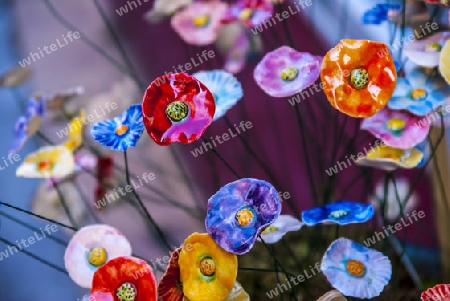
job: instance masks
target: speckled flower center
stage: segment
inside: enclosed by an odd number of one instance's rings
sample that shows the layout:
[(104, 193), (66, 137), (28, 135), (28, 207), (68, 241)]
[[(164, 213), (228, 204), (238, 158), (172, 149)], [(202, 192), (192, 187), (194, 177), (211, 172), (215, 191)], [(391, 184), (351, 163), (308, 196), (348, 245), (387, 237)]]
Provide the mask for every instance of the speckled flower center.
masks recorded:
[(201, 14), (193, 18), (192, 23), (197, 27), (206, 27), (204, 26), (208, 25), (210, 19), (209, 15), (205, 14)]
[(119, 126), (115, 129), (115, 133), (120, 136), (121, 136), (128, 132), (129, 128), (129, 127), (125, 125), (121, 125)]
[(395, 117), (395, 118), (390, 119), (387, 123), (387, 126), (389, 130), (394, 131), (399, 131), (403, 130), (406, 126), (406, 122), (403, 119)]
[(265, 235), (269, 234), (273, 232), (277, 232), (279, 229), (277, 227), (273, 226), (270, 226), (266, 228), (261, 234)]
[(105, 249), (100, 247), (95, 247), (97, 248), (92, 248), (89, 253), (88, 260), (91, 265), (98, 267), (102, 265), (106, 262), (107, 258), (107, 253)]
[(169, 103), (166, 108), (166, 114), (170, 120), (174, 122), (178, 122), (181, 121), (187, 117), (189, 109), (187, 104), (181, 101), (174, 101), (176, 102)]
[(242, 10), (239, 15), (239, 19), (242, 21), (245, 21), (250, 19), (251, 18), (253, 14), (253, 10), (250, 8), (246, 8)]
[(136, 288), (131, 283), (125, 282), (118, 288), (116, 293), (117, 299), (119, 301), (133, 301), (136, 299), (137, 291), (136, 293)]
[(338, 219), (344, 217), (348, 215), (348, 212), (344, 210), (336, 210), (332, 212), (329, 215), (330, 217)]
[(437, 52), (441, 51), (442, 47), (439, 43), (430, 43), (425, 46), (425, 51), (428, 52)]
[(417, 89), (412, 90), (411, 95), (412, 99), (418, 101), (423, 99), (426, 98), (427, 94), (426, 90), (421, 88), (417, 88)]
[(298, 71), (299, 72), (297, 68), (291, 66), (291, 67), (284, 68), (281, 72), (280, 76), (283, 81), (291, 81), (295, 79), (298, 75)]
[(348, 260), (346, 263), (346, 269), (349, 274), (355, 277), (360, 277), (364, 276), (365, 272), (365, 265), (361, 262), (357, 260)]
[(53, 169), (54, 165), (52, 161), (48, 160), (44, 160), (37, 163), (37, 169), (40, 171), (48, 171)]
[(254, 214), (251, 209), (245, 208), (240, 210), (236, 213), (236, 220), (239, 226), (244, 227), (245, 227), (251, 224), (253, 220), (254, 216)]
[(214, 260), (210, 257), (204, 257), (200, 262), (200, 272), (205, 276), (211, 276), (215, 274), (216, 266)]
[(366, 87), (368, 85), (369, 81), (369, 75), (367, 70), (363, 68), (356, 68), (351, 71), (350, 78), (350, 82), (352, 86), (356, 89), (362, 89)]

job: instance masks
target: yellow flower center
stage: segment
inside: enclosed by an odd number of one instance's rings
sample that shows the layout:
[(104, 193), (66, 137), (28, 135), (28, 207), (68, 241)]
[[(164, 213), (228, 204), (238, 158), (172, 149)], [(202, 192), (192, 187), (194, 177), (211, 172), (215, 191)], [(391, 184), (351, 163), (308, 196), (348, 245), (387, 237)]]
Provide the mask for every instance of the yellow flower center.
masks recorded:
[(291, 67), (284, 68), (281, 72), (280, 76), (282, 80), (287, 81), (291, 81), (295, 79), (298, 75), (298, 71), (299, 72), (297, 68), (291, 66)]
[(369, 75), (367, 70), (363, 68), (356, 68), (351, 71), (350, 78), (350, 82), (353, 87), (358, 90), (365, 88), (368, 85), (369, 81)]
[(135, 286), (133, 284), (126, 282), (125, 282), (117, 289), (116, 296), (118, 301), (135, 301), (137, 293), (136, 290)]
[(254, 216), (254, 215), (253, 211), (247, 208), (239, 210), (236, 215), (236, 220), (239, 226), (244, 227), (245, 227), (251, 224), (253, 220)]
[(187, 117), (189, 110), (188, 105), (185, 103), (181, 101), (174, 101), (176, 102), (169, 103), (166, 108), (166, 114), (170, 120), (174, 122), (178, 122), (181, 121)]
[(37, 167), (37, 168), (39, 171), (52, 170), (54, 165), (52, 161), (48, 160), (46, 160), (38, 162)]
[(398, 117), (390, 119), (387, 123), (387, 127), (392, 131), (398, 131), (403, 130), (406, 126), (406, 124), (404, 120)]
[(239, 19), (242, 21), (244, 21), (248, 20), (252, 17), (253, 13), (253, 10), (249, 8), (246, 8), (242, 10), (239, 15)]
[(345, 216), (348, 215), (348, 212), (344, 210), (337, 210), (332, 212), (328, 215), (333, 218), (337, 218), (337, 219)]
[(270, 226), (266, 228), (262, 233), (264, 235), (266, 235), (273, 232), (277, 232), (278, 230), (278, 228), (274, 226)]
[(421, 88), (417, 88), (412, 91), (411, 94), (412, 99), (417, 101), (418, 100), (424, 99), (427, 95), (427, 94), (426, 90)]
[(193, 18), (192, 23), (197, 27), (204, 27), (209, 23), (209, 19), (210, 19), (209, 15), (205, 14), (201, 14)]
[(202, 274), (206, 276), (210, 276), (214, 275), (216, 268), (216, 267), (215, 263), (213, 259), (209, 257), (204, 257), (200, 262), (200, 270)]
[(90, 250), (88, 258), (89, 263), (96, 267), (98, 267), (102, 265), (106, 262), (107, 258), (107, 254), (105, 249), (103, 248), (97, 247)]
[(129, 129), (129, 127), (125, 125), (121, 125), (119, 126), (115, 129), (115, 133), (120, 136), (124, 135)]
[(346, 264), (346, 269), (349, 274), (355, 277), (360, 277), (364, 276), (365, 272), (365, 265), (361, 262), (357, 260), (348, 260)]
[(441, 51), (442, 47), (439, 43), (431, 43), (425, 46), (425, 51), (428, 52), (437, 52)]

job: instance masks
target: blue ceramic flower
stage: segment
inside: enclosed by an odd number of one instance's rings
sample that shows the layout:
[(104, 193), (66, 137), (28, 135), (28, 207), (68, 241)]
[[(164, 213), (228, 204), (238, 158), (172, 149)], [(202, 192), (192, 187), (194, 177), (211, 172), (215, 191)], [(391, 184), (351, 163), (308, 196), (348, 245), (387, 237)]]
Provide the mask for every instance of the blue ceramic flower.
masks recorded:
[(204, 84), (211, 92), (214, 96), (216, 107), (215, 116), (214, 114), (213, 121), (225, 115), (227, 111), (239, 101), (243, 96), (243, 91), (241, 83), (235, 78), (232, 74), (222, 70), (214, 70), (210, 71), (201, 71), (191, 75)]
[(374, 207), (370, 204), (364, 204), (348, 201), (339, 201), (327, 205), (310, 209), (302, 212), (302, 220), (306, 225), (311, 226), (323, 223), (335, 223), (343, 225), (354, 223), (362, 223), (371, 219), (374, 214)]
[(350, 296), (365, 299), (370, 299), (379, 295), (390, 280), (392, 273), (392, 266), (388, 257), (375, 250), (367, 248), (346, 238), (339, 238), (332, 243), (324, 255), (321, 264), (321, 270), (332, 286), (346, 296)]
[(369, 10), (365, 12), (362, 18), (362, 23), (365, 24), (380, 24), (388, 20), (389, 13), (392, 12), (396, 11), (400, 11), (401, 7), (400, 5), (388, 4), (377, 4), (376, 6)]
[(388, 107), (393, 110), (405, 110), (417, 116), (424, 116), (444, 103), (448, 95), (449, 90), (445, 82), (442, 78), (438, 77), (431, 78), (420, 69), (414, 69), (408, 76), (407, 78), (398, 78), (396, 87), (393, 95), (388, 103)]
[(91, 130), (92, 137), (100, 144), (110, 149), (118, 151), (126, 151), (129, 146), (135, 146), (137, 143), (144, 129), (143, 118), (141, 107), (141, 105), (137, 104), (129, 107), (127, 110), (117, 117), (96, 123)]
[(270, 183), (261, 180), (244, 178), (228, 184), (223, 187), (208, 200), (208, 209), (205, 224), (207, 232), (216, 242), (221, 247), (228, 252), (240, 255), (249, 252), (256, 240), (263, 230), (277, 219), (281, 211), (281, 200), (276, 190)]

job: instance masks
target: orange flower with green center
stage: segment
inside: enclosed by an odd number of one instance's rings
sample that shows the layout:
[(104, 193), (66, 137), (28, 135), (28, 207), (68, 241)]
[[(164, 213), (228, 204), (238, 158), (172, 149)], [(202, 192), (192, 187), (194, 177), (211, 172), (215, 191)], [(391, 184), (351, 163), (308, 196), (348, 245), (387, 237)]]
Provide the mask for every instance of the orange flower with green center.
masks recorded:
[(207, 234), (193, 233), (185, 241), (179, 256), (178, 263), (180, 270), (180, 279), (183, 286), (184, 295), (191, 301), (199, 301), (224, 300), (231, 291), (236, 282), (238, 264), (236, 255), (225, 251)]
[(320, 76), (322, 81), (324, 92), (332, 106), (342, 112), (350, 116), (363, 118), (372, 116), (377, 112), (384, 108), (390, 98), (395, 90), (397, 77), (395, 65), (391, 56), (387, 45), (383, 43), (366, 40), (341, 40), (339, 44), (328, 52), (324, 57)]

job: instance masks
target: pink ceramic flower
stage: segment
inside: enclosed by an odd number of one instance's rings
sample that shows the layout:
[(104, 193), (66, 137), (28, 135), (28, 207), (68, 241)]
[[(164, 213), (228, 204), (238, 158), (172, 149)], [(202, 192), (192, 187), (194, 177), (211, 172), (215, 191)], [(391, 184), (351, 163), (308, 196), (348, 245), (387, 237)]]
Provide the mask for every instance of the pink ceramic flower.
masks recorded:
[(320, 69), (322, 61), (322, 57), (314, 56), (309, 53), (299, 52), (287, 46), (283, 46), (275, 50), (266, 54), (256, 67), (254, 71), (254, 78), (257, 84), (269, 95), (273, 97), (286, 97), (291, 96), (299, 92), (315, 82), (318, 78), (320, 74)]
[(441, 50), (444, 45), (446, 41), (450, 39), (450, 32), (441, 32), (421, 40), (416, 40), (410, 43), (405, 45), (403, 49), (406, 56), (413, 62), (417, 65), (422, 67), (433, 68), (439, 65), (439, 61)]
[(248, 53), (250, 49), (250, 44), (249, 39), (246, 32), (244, 30), (236, 39), (227, 56), (225, 63), (224, 70), (225, 70), (233, 74), (239, 73), (245, 66)]
[(226, 23), (238, 21), (244, 25), (251, 28), (261, 25), (265, 21), (272, 17), (274, 10), (273, 5), (270, 1), (264, 0), (240, 0), (229, 8), (224, 17), (222, 22)]
[(377, 138), (384, 141), (387, 146), (402, 149), (410, 149), (412, 148), (424, 140), (428, 134), (430, 127), (429, 123), (423, 125), (419, 123), (421, 117), (416, 116), (404, 111), (390, 110), (386, 108), (376, 113), (373, 117), (365, 118), (361, 125), (361, 129), (369, 131)]
[(212, 0), (210, 1), (195, 2), (178, 12), (172, 17), (171, 22), (172, 27), (186, 43), (201, 46), (208, 45), (214, 42), (222, 25), (221, 20), (225, 13), (228, 5), (218, 0)]
[(450, 300), (450, 284), (439, 284), (431, 288), (429, 288), (421, 294), (421, 300), (424, 301), (445, 301)]
[(127, 239), (116, 229), (106, 225), (98, 224), (81, 228), (72, 238), (67, 247), (64, 258), (66, 268), (72, 280), (82, 287), (87, 288), (92, 288), (92, 281), (96, 270), (111, 259), (123, 256), (131, 256), (132, 251), (131, 246)]

